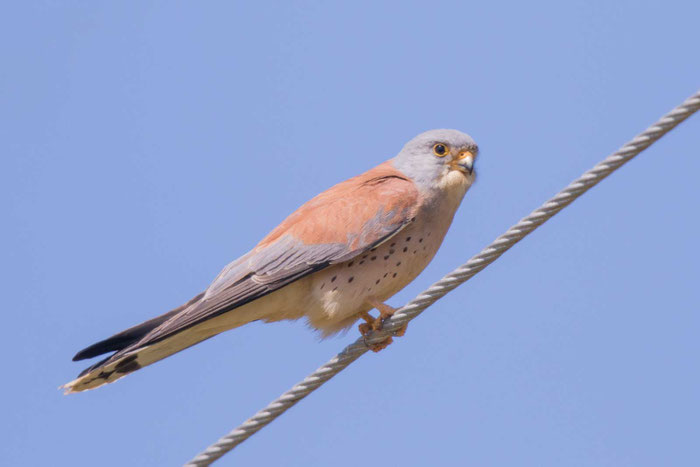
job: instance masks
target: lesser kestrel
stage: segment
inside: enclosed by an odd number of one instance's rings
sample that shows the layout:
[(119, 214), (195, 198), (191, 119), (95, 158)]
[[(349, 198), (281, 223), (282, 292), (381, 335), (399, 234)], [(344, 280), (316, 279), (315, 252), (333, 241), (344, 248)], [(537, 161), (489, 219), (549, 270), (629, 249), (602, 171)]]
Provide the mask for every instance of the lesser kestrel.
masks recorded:
[[(472, 166), (479, 150), (470, 136), (455, 130), (432, 130), (419, 135), (407, 143), (397, 156), (360, 175), (338, 184), (308, 201), (286, 219), (249, 252), (225, 267), (206, 290), (178, 308), (121, 332), (80, 351), (72, 360), (81, 360), (112, 352), (110, 356), (86, 369), (77, 378), (64, 386), (66, 393), (79, 392), (106, 384), (220, 333), (257, 320), (268, 322), (306, 317), (309, 325), (327, 336), (348, 328), (361, 317), (368, 321), (359, 328), (364, 333), (381, 326), (381, 321), (394, 311), (384, 302), (411, 282), (429, 263), (437, 251), (466, 192), (476, 178)], [(380, 311), (379, 318), (373, 318), (367, 313), (375, 307)], [(379, 351), (389, 342), (373, 347)]]

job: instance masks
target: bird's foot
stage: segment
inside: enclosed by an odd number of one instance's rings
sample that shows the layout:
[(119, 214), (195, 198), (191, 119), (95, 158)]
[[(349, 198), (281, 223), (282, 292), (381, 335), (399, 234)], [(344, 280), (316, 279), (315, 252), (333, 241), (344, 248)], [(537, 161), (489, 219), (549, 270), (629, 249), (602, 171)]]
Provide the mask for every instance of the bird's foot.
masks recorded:
[[(366, 321), (358, 326), (359, 331), (365, 338), (373, 331), (381, 330), (385, 321), (391, 317), (397, 309), (378, 301), (372, 300), (367, 302), (379, 311), (379, 316), (375, 318), (367, 312), (360, 313), (360, 317)], [(389, 346), (394, 341), (391, 335), (384, 340), (378, 343), (372, 344), (365, 343), (369, 349), (375, 352), (379, 352)], [(407, 324), (405, 324), (392, 334), (395, 336), (400, 337), (404, 335), (407, 328)]]

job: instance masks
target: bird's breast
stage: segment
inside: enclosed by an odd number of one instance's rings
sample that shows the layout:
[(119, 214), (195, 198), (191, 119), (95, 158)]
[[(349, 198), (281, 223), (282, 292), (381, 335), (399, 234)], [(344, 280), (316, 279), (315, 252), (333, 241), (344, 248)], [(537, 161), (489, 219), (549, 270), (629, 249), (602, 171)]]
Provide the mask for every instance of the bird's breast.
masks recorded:
[(309, 277), (314, 306), (310, 307), (306, 314), (310, 325), (318, 329), (325, 335), (333, 334), (346, 328), (354, 323), (358, 314), (373, 308), (367, 302), (368, 298), (385, 301), (402, 289), (417, 277), (429, 263), (437, 252), (451, 223), (457, 206), (444, 205), (432, 205), (419, 211), (414, 222), (410, 224), (394, 236), (380, 245), (346, 262), (335, 265), (318, 272)]

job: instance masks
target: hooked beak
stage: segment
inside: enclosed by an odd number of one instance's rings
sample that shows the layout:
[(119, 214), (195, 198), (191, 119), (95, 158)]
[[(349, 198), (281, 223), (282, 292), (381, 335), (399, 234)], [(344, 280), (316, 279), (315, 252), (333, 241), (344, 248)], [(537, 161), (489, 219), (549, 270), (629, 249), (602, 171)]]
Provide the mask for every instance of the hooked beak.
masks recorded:
[(462, 151), (451, 163), (452, 168), (459, 170), (470, 175), (473, 173), (474, 155), (469, 151)]

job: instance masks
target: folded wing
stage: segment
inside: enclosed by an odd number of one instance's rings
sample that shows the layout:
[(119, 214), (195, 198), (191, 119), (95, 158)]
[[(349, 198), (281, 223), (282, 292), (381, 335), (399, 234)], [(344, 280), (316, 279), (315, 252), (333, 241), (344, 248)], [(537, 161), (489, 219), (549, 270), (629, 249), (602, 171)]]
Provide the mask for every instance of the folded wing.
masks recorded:
[[(250, 252), (227, 266), (204, 292), (186, 305), (87, 348), (76, 355), (76, 359), (92, 357), (108, 351), (117, 351), (114, 355), (86, 370), (84, 374), (91, 373), (135, 354), (141, 349), (182, 332), (202, 322), (228, 312), (281, 288), (307, 275), (336, 263), (346, 261), (375, 247), (393, 236), (413, 221), (420, 201), (420, 195), (411, 180), (402, 175), (387, 162), (359, 176), (337, 185), (309, 201), (292, 214), (266, 237)], [(133, 357), (126, 367), (132, 371), (141, 367), (133, 364)]]

